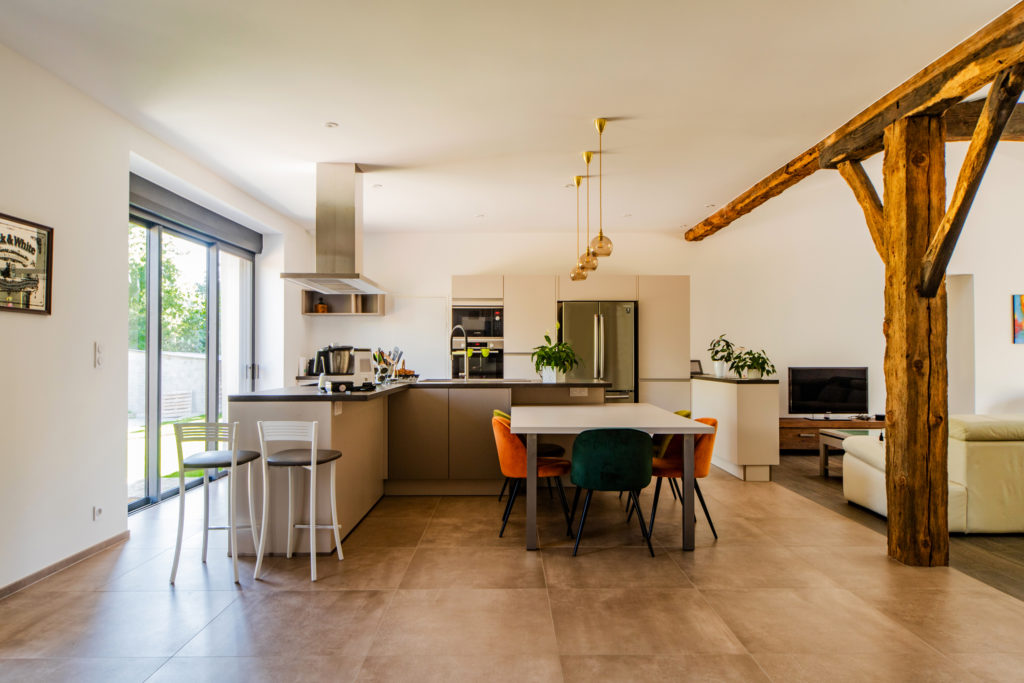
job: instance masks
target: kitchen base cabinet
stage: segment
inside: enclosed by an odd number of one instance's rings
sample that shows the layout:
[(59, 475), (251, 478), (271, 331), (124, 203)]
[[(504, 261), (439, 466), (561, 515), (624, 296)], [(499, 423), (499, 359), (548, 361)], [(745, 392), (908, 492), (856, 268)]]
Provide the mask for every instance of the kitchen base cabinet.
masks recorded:
[(478, 479), (501, 479), (501, 475), (491, 421), (493, 410), (498, 409), (508, 413), (511, 405), (511, 390), (506, 388), (474, 388), (456, 389), (448, 389), (448, 426), (449, 430), (448, 445), (448, 478), (453, 480)]
[(449, 409), (447, 388), (415, 388), (389, 397), (388, 416), (388, 447), (389, 451), (388, 480), (424, 480), (447, 479), (449, 475)]

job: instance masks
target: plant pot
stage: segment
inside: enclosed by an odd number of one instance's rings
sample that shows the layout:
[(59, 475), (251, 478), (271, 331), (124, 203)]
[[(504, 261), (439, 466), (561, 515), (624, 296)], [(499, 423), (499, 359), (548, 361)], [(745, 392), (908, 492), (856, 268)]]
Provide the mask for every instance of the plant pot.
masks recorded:
[(542, 383), (556, 383), (558, 380), (558, 376), (559, 374), (555, 368), (546, 366), (541, 369), (541, 373)]
[(751, 369), (746, 371), (745, 379), (761, 379), (763, 376), (760, 370)]
[(717, 377), (722, 378), (726, 376), (726, 361), (713, 361), (713, 365), (714, 375)]

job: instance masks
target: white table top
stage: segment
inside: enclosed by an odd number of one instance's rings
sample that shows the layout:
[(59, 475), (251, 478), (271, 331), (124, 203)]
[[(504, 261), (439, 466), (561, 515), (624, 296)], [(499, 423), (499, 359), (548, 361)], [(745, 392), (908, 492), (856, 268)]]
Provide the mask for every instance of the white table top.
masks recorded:
[(650, 404), (642, 403), (613, 403), (605, 404), (542, 406), (512, 406), (511, 411), (511, 432), (518, 434), (577, 434), (585, 430), (609, 428), (628, 428), (640, 430), (652, 434), (687, 434), (714, 433), (712, 427)]

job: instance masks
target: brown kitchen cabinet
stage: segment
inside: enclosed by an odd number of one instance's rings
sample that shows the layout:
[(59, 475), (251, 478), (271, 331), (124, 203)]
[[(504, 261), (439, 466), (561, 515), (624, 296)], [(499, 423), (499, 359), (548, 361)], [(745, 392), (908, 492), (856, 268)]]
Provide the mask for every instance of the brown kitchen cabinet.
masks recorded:
[(781, 451), (796, 450), (812, 451), (817, 455), (819, 446), (819, 429), (885, 429), (885, 421), (874, 420), (828, 419), (830, 420), (785, 417), (779, 419), (779, 447)]
[(510, 388), (453, 388), (448, 390), (448, 479), (469, 480), (502, 479), (491, 422), (494, 408), (510, 413), (511, 393)]
[(388, 479), (393, 480), (434, 480), (447, 479), (449, 475), (449, 390), (445, 388), (417, 388), (399, 393), (388, 397)]

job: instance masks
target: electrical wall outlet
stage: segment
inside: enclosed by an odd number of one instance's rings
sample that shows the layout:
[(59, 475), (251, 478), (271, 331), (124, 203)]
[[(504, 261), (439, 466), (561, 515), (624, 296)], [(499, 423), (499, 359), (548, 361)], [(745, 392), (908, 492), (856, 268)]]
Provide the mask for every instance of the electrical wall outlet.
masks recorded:
[(569, 392), (569, 397), (588, 397), (588, 388), (584, 387), (570, 387)]
[(98, 521), (101, 516), (102, 516), (103, 512), (103, 508), (98, 506), (92, 506), (92, 517), (93, 521)]
[(103, 354), (104, 350), (102, 344), (96, 340), (94, 343), (94, 368), (98, 368), (102, 367), (104, 361)]

